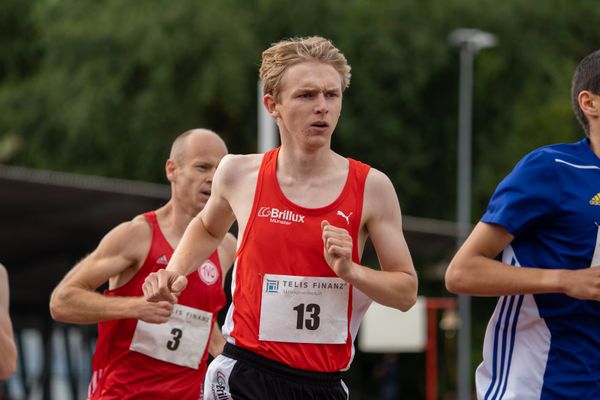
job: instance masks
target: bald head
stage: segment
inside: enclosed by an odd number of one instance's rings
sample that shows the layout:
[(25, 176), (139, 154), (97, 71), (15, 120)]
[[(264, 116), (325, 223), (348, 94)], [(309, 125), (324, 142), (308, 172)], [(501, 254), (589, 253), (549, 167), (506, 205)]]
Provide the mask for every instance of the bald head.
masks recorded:
[(214, 132), (206, 129), (192, 129), (181, 134), (174, 140), (169, 158), (166, 163), (165, 170), (167, 177), (171, 184), (172, 197), (172, 203), (176, 205), (176, 209), (183, 210), (189, 215), (195, 215), (202, 210), (210, 197), (213, 177), (220, 162), (227, 154), (227, 148), (221, 137)]
[(189, 130), (179, 135), (173, 142), (169, 158), (178, 164), (184, 162), (186, 155), (186, 149), (188, 149), (191, 142), (192, 142), (209, 147), (215, 146), (217, 148), (221, 147), (227, 154), (227, 148), (225, 143), (219, 135), (208, 129), (197, 128)]

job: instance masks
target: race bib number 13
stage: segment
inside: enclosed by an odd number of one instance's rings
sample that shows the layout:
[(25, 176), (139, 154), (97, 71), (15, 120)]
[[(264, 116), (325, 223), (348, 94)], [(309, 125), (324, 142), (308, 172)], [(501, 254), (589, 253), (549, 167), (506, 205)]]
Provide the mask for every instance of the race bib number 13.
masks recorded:
[(348, 315), (349, 287), (348, 283), (339, 278), (308, 277), (266, 274), (263, 281), (259, 336), (259, 340), (296, 343), (317, 343), (340, 344), (346, 343), (348, 335)]

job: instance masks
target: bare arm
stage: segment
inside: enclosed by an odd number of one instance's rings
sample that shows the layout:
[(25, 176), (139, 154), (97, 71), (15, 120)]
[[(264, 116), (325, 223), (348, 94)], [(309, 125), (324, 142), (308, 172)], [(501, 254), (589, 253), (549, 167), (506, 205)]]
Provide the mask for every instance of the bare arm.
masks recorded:
[[(226, 275), (233, 263), (236, 250), (236, 238), (231, 233), (227, 233), (218, 248), (219, 260), (222, 268), (223, 284), (224, 284)], [(225, 343), (225, 339), (215, 320), (208, 347), (209, 353), (214, 357), (215, 357), (222, 353)]]
[(209, 354), (214, 357), (216, 357), (222, 353), (225, 344), (225, 340), (215, 320), (214, 325), (209, 342), (208, 347)]
[(0, 263), (0, 380), (6, 380), (16, 372), (17, 353), (13, 335), (13, 328), (9, 313), (9, 293), (8, 276), (4, 268)]
[(221, 265), (223, 279), (231, 268), (235, 257), (237, 241), (234, 235), (230, 233), (227, 233), (218, 248), (219, 261)]
[(226, 156), (222, 161), (213, 178), (211, 195), (205, 207), (189, 224), (166, 269), (150, 274), (146, 279), (142, 287), (146, 298), (150, 301), (158, 301), (165, 300), (176, 304), (178, 294), (186, 287), (187, 283), (186, 275), (193, 271), (198, 262), (209, 257), (223, 240), (235, 219), (231, 208), (225, 195), (227, 174), (235, 173), (226, 167), (223, 173), (224, 166), (228, 157)]
[(130, 268), (138, 268), (144, 260), (150, 244), (150, 229), (144, 221), (135, 220), (130, 222), (119, 225), (106, 235), (95, 250), (81, 261), (65, 276), (52, 293), (50, 301), (50, 313), (55, 320), (72, 323), (89, 324), (104, 320), (130, 318), (140, 319), (148, 322), (161, 323), (167, 320), (173, 306), (166, 302), (159, 304), (147, 303), (143, 297), (107, 297), (95, 291), (112, 277), (117, 276)]
[(416, 301), (418, 280), (402, 230), (401, 212), (396, 193), (389, 179), (379, 171), (371, 170), (366, 182), (363, 212), (366, 229), (375, 248), (382, 271), (375, 270), (352, 262), (351, 257), (352, 241), (347, 231), (323, 223), (323, 236), (325, 247), (325, 257), (329, 264), (340, 277), (359, 289), (378, 303), (405, 311), (411, 308)]
[(451, 261), (445, 276), (446, 286), (450, 292), (479, 296), (493, 296), (544, 293), (563, 293), (581, 299), (600, 300), (600, 268), (588, 268), (576, 270), (536, 268), (526, 268), (509, 265), (494, 259), (503, 249), (511, 243), (514, 237), (505, 229), (498, 225), (481, 222), (475, 226), (473, 231)]

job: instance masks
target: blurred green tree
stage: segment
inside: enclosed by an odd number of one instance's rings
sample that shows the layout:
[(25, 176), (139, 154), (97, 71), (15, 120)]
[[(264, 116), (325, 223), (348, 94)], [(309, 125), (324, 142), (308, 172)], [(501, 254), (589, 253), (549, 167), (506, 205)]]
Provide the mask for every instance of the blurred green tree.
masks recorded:
[(27, 166), (157, 181), (163, 180), (162, 164), (173, 136), (193, 126), (207, 126), (223, 134), (233, 152), (256, 151), (256, 83), (261, 51), (274, 41), (291, 36), (319, 34), (333, 39), (347, 56), (353, 68), (353, 81), (344, 98), (344, 112), (334, 139), (334, 148), (386, 172), (395, 184), (406, 214), (446, 219), (454, 219), (457, 112), (458, 54), (447, 44), (447, 34), (456, 27), (475, 27), (496, 33), (500, 46), (480, 53), (475, 60), (473, 218), (480, 215), (493, 188), (525, 152), (549, 142), (573, 140), (582, 136), (569, 107), (569, 84), (571, 73), (578, 60), (597, 45), (599, 33), (584, 27), (593, 25), (600, 13), (593, 0), (582, 0), (573, 5), (566, 0), (550, 0), (538, 5), (522, 0), (508, 0), (501, 3), (489, 0), (406, 1), (278, 0), (141, 1), (6, 0), (0, 4), (0, 83), (0, 135), (17, 134), (24, 144), (12, 162)]

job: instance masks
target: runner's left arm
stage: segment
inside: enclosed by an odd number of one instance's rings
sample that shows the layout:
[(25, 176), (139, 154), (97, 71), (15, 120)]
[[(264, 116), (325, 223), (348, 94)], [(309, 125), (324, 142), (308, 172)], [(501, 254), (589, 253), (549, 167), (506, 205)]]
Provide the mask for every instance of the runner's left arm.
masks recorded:
[(405, 311), (411, 308), (416, 303), (418, 281), (410, 253), (403, 234), (401, 211), (397, 196), (391, 181), (380, 171), (371, 168), (365, 186), (363, 213), (364, 226), (373, 244), (382, 270), (377, 270), (352, 262), (352, 248), (355, 244), (346, 230), (335, 227), (324, 221), (322, 225), (325, 257), (336, 274), (366, 294), (378, 303)]
[(222, 353), (225, 344), (225, 340), (215, 320), (214, 326), (212, 330), (211, 335), (208, 346), (208, 351), (211, 356), (216, 357)]

